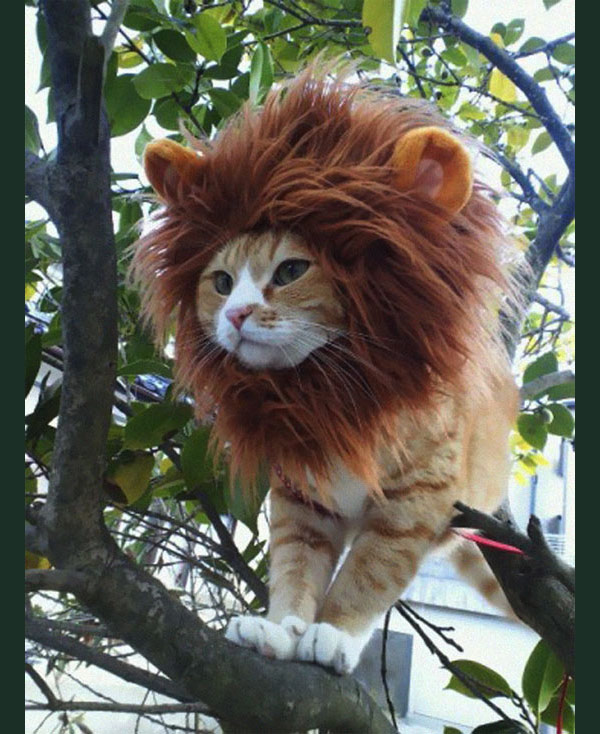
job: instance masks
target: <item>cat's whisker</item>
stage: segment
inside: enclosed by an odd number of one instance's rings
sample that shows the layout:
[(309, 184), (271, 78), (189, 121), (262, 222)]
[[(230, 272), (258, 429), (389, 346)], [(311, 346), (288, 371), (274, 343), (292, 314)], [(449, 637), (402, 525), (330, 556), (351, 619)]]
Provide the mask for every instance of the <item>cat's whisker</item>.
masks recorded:
[(377, 407), (381, 408), (380, 404), (368, 383), (360, 373), (351, 365), (347, 362), (344, 364), (345, 370), (341, 368), (340, 362), (327, 354), (327, 350), (332, 345), (326, 345), (315, 354), (315, 358), (319, 358), (326, 362), (331, 370), (337, 374), (338, 378), (347, 383), (351, 383), (359, 390), (372, 400)]

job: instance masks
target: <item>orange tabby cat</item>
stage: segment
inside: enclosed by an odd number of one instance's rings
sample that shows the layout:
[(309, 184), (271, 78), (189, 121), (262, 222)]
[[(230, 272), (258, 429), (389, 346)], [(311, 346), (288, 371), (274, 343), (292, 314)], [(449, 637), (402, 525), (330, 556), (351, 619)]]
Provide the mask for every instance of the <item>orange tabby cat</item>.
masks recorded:
[(346, 673), (354, 668), (376, 622), (407, 586), (427, 551), (445, 544), (459, 567), (497, 604), (506, 604), (495, 580), (472, 547), (452, 544), (449, 527), (457, 499), (490, 512), (504, 497), (509, 469), (507, 437), (516, 414), (517, 394), (498, 335), (497, 310), (509, 286), (504, 259), (511, 246), (503, 237), (493, 204), (473, 177), (469, 155), (463, 143), (430, 108), (332, 83), (308, 71), (281, 92), (271, 92), (262, 110), (246, 108), (209, 144), (195, 142), (202, 155), (166, 140), (150, 144), (144, 160), (150, 181), (165, 203), (163, 224), (140, 240), (133, 265), (143, 289), (145, 307), (160, 336), (174, 307), (178, 313), (176, 361), (179, 381), (194, 391), (199, 411), (217, 405), (214, 431), (218, 448), (229, 443), (232, 468), (250, 485), (261, 463), (272, 465), (269, 609), (267, 617), (242, 616), (232, 620), (226, 634), (233, 641), (277, 658), (313, 661)]

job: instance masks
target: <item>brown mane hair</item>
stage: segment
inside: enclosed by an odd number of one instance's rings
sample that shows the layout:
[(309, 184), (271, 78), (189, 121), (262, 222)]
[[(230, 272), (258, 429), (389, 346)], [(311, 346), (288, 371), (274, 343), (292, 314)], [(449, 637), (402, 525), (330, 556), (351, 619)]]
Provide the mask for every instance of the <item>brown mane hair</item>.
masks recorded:
[[(142, 289), (144, 308), (160, 339), (173, 312), (177, 311), (176, 372), (179, 384), (193, 391), (199, 415), (216, 405), (215, 434), (219, 448), (230, 442), (232, 469), (251, 485), (262, 461), (277, 462), (301, 483), (307, 467), (318, 480), (325, 478), (336, 455), (377, 491), (378, 487), (377, 453), (381, 441), (393, 441), (398, 411), (413, 415), (430, 406), (440, 390), (464, 389), (467, 378), (471, 392), (489, 386), (495, 360), (507, 361), (497, 343), (497, 310), (502, 296), (511, 290), (504, 257), (511, 249), (488, 191), (476, 180), (467, 205), (451, 217), (428, 200), (397, 188), (390, 160), (398, 139), (414, 128), (433, 125), (448, 128), (448, 124), (427, 105), (324, 79), (310, 69), (281, 89), (270, 92), (261, 110), (246, 105), (211, 143), (193, 142), (204, 158), (194, 173), (164, 185), (162, 222), (137, 243), (133, 269)], [(196, 316), (195, 295), (198, 276), (217, 250), (239, 233), (289, 230), (301, 236), (335, 285), (347, 312), (348, 332), (342, 340), (337, 369), (324, 373), (308, 360), (295, 368), (266, 371), (248, 371), (226, 352), (208, 343)]]

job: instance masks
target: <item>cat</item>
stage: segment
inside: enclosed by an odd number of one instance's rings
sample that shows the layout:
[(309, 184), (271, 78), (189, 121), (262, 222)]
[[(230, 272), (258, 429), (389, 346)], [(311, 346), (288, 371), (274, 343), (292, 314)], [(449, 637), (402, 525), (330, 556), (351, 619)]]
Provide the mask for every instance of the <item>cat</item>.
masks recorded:
[(449, 529), (457, 499), (484, 511), (494, 511), (505, 495), (509, 472), (508, 435), (517, 413), (518, 395), (501, 341), (497, 312), (512, 288), (505, 258), (512, 253), (492, 200), (474, 177), (466, 144), (428, 107), (328, 81), (311, 68), (280, 91), (271, 92), (261, 110), (246, 107), (210, 144), (195, 142), (202, 155), (169, 140), (149, 144), (144, 162), (150, 182), (165, 204), (163, 223), (139, 241), (133, 267), (142, 288), (144, 308), (161, 337), (173, 310), (177, 310), (176, 364), (178, 381), (195, 392), (198, 415), (213, 409), (216, 450), (228, 449), (232, 471), (249, 485), (265, 461), (271, 467), (269, 607), (266, 617), (242, 616), (230, 620), (226, 637), (276, 659), (313, 661), (342, 673), (352, 672), (378, 620), (402, 594), (428, 552), (444, 546), (458, 566), (498, 607), (509, 608), (499, 586), (473, 546), (457, 541)]

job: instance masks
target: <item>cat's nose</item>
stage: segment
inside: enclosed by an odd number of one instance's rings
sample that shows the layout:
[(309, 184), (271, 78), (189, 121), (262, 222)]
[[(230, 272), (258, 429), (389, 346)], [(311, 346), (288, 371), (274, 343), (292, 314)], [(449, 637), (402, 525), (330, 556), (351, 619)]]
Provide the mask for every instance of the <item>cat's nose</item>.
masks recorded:
[(230, 321), (237, 330), (240, 330), (245, 319), (252, 313), (253, 309), (252, 305), (245, 305), (247, 306), (233, 308), (226, 310), (225, 313), (226, 318)]

